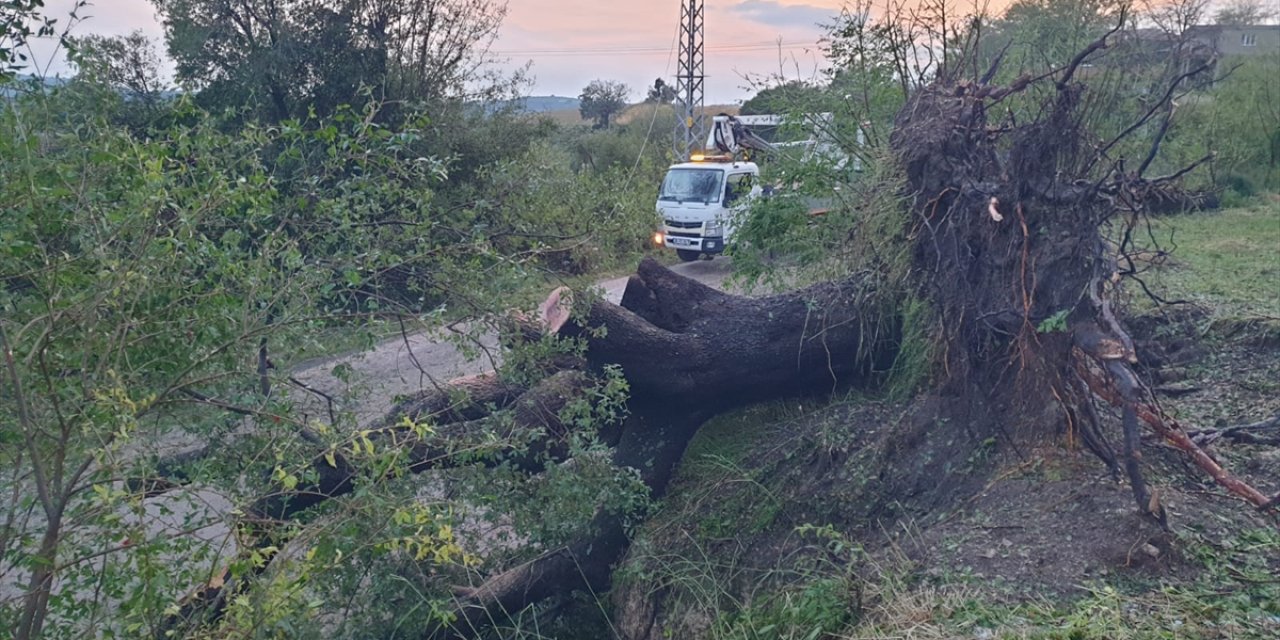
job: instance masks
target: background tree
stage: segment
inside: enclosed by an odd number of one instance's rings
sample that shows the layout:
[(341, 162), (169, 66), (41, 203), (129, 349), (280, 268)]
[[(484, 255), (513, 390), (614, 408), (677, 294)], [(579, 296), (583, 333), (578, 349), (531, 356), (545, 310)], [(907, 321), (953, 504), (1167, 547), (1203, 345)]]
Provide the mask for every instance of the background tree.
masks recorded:
[(61, 23), (58, 17), (47, 15), (44, 10), (45, 0), (2, 0), (0, 4), (0, 82), (6, 82), (15, 77), (17, 73), (35, 66), (39, 70), (38, 61), (32, 59), (33, 52), (30, 46), (31, 40), (57, 37), (60, 45), (68, 45), (67, 37), (71, 30), (81, 19), (79, 12), (88, 4), (88, 0), (76, 0)]
[(1174, 38), (1182, 38), (1191, 27), (1202, 23), (1209, 7), (1209, 0), (1143, 0), (1142, 5), (1144, 19), (1165, 33)]
[(506, 86), (497, 76), (484, 74), (485, 54), (507, 12), (501, 0), (338, 0), (153, 0), (166, 28), (166, 38), (179, 82), (199, 91), (202, 104), (216, 108), (254, 105), (255, 115), (277, 121), (314, 113), (329, 114), (342, 104), (362, 104), (359, 92), (364, 85), (375, 95), (396, 100), (431, 102), (470, 96)]
[(1261, 24), (1276, 17), (1277, 9), (1274, 3), (1269, 4), (1261, 0), (1230, 0), (1224, 3), (1214, 15), (1214, 23), (1221, 25), (1241, 26)]
[(645, 102), (656, 104), (668, 104), (673, 102), (676, 98), (675, 89), (669, 85), (661, 78), (657, 78), (649, 89)]
[(157, 104), (169, 87), (162, 77), (161, 68), (162, 63), (153, 41), (139, 30), (125, 36), (113, 36), (91, 35), (72, 38), (73, 52), (70, 61), (75, 68), (77, 78), (100, 83), (120, 91), (127, 97), (152, 105)]
[(1118, 14), (1127, 5), (1121, 0), (1020, 0), (1013, 3), (1001, 17), (991, 22), (982, 36), (982, 49), (987, 53), (983, 57), (989, 60), (994, 58), (995, 53), (1007, 47), (1004, 67), (1010, 76), (1025, 70), (1045, 70), (1066, 65), (1077, 52), (1116, 24)]
[(625, 108), (630, 89), (623, 83), (615, 81), (606, 81), (597, 79), (590, 82), (583, 90), (579, 97), (581, 102), (579, 109), (581, 116), (585, 119), (594, 120), (596, 128), (608, 128), (612, 117)]
[(358, 83), (365, 82), (376, 87), (381, 84), (386, 57), (385, 40), (361, 39), (352, 3), (322, 3), (305, 0), (155, 0), (154, 4), (165, 26), (169, 55), (174, 60), (177, 82), (196, 92), (202, 105), (217, 109), (251, 107), (251, 116), (277, 121), (304, 115), (313, 107), (320, 114), (331, 113), (338, 104), (353, 104)]
[(69, 61), (76, 70), (71, 89), (86, 94), (84, 109), (99, 109), (109, 112), (114, 121), (138, 132), (144, 132), (168, 114), (168, 108), (175, 95), (163, 77), (161, 57), (153, 41), (138, 30), (128, 35), (119, 37), (94, 35), (70, 38), (69, 43)]
[(789, 113), (799, 108), (812, 112), (818, 103), (822, 101), (824, 93), (819, 87), (801, 80), (792, 80), (776, 86), (760, 89), (755, 95), (744, 102), (739, 110), (742, 115), (773, 114)]
[(1270, 80), (1280, 76), (1280, 53), (1266, 56), (1250, 56), (1230, 61), (1230, 72), (1219, 78), (1201, 94), (1212, 98), (1198, 101), (1188, 100), (1186, 106), (1181, 106), (1163, 155), (1172, 159), (1187, 161), (1212, 153), (1216, 155), (1208, 181), (1200, 178), (1201, 186), (1224, 191), (1229, 199), (1254, 196), (1261, 191), (1280, 189), (1280, 86)]
[(510, 78), (486, 67), (490, 59), (487, 54), (507, 14), (507, 0), (349, 0), (357, 5), (355, 11), (362, 29), (375, 42), (385, 42), (388, 52), (388, 95), (395, 98), (431, 102), (446, 98), (491, 99), (507, 97), (511, 89), (521, 81), (520, 71)]

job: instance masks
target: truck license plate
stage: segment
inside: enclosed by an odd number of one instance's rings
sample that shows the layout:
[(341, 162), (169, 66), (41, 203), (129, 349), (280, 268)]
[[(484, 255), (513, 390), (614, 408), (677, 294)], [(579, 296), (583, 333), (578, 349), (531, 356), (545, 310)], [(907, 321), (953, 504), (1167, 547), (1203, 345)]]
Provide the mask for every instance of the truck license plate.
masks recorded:
[(690, 246), (694, 244), (692, 240), (684, 238), (669, 237), (669, 240), (672, 245), (683, 246)]

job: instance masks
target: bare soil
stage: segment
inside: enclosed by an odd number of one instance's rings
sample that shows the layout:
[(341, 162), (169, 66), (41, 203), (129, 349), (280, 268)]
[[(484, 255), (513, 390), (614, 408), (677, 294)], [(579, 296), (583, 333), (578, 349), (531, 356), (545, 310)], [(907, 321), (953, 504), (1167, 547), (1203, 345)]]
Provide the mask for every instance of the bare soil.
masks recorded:
[[(963, 585), (979, 600), (991, 603), (1052, 602), (1058, 607), (1107, 584), (1138, 595), (1215, 579), (1205, 554), (1225, 554), (1227, 571), (1261, 567), (1280, 576), (1280, 547), (1238, 544), (1241, 533), (1280, 526), (1279, 522), (1222, 491), (1178, 452), (1150, 437), (1143, 445), (1148, 476), (1171, 521), (1169, 531), (1136, 512), (1130, 487), (1063, 434), (1055, 441), (995, 447), (995, 440), (958, 428), (946, 399), (906, 404), (850, 399), (814, 410), (799, 402), (747, 410), (709, 422), (690, 450), (673, 490), (633, 547), (614, 592), (615, 622), (626, 640), (722, 637), (735, 611), (766, 609), (782, 595), (817, 576), (856, 573), (861, 581), (899, 579), (915, 585)], [(1270, 342), (1266, 327), (1227, 332), (1211, 328), (1204, 314), (1182, 312), (1136, 322), (1138, 340), (1163, 340), (1167, 347), (1143, 365), (1153, 386), (1174, 378), (1188, 391), (1160, 395), (1165, 409), (1191, 429), (1258, 421), (1280, 413), (1280, 348)], [(1280, 447), (1217, 442), (1210, 450), (1230, 468), (1268, 494), (1280, 491)], [(1270, 612), (1280, 634), (1280, 602), (1252, 604)], [(833, 553), (832, 539), (863, 550), (862, 554)], [(1189, 637), (1227, 637), (1188, 627)], [(1119, 428), (1110, 417), (1108, 438), (1119, 440)]]

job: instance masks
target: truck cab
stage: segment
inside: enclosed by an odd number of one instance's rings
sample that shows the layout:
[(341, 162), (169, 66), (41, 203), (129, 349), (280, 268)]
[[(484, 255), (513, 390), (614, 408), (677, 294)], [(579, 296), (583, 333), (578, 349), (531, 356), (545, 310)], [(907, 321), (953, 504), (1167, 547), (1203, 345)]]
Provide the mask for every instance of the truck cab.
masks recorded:
[(692, 261), (704, 256), (712, 257), (723, 252), (732, 235), (734, 220), (750, 200), (760, 195), (759, 167), (753, 162), (734, 162), (731, 156), (707, 157), (696, 155), (688, 162), (672, 165), (668, 170), (659, 192), (656, 209), (662, 220), (662, 227), (655, 237), (655, 243), (675, 250), (683, 261)]

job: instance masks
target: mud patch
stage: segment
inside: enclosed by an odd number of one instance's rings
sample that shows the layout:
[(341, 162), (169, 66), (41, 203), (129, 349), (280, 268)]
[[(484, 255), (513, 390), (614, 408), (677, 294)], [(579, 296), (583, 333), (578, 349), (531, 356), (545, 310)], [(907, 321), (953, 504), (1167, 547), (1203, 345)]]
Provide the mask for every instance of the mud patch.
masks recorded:
[[(938, 583), (973, 582), (1013, 599), (1079, 594), (1086, 582), (1123, 576), (1145, 579), (1164, 577), (1194, 578), (1197, 572), (1176, 553), (1171, 536), (1152, 521), (1137, 515), (1129, 488), (1107, 478), (1081, 481), (1091, 470), (1076, 468), (1065, 474), (1070, 478), (1048, 481), (1040, 470), (1027, 476), (999, 481), (977, 496), (947, 520), (924, 529), (914, 536), (903, 535), (898, 543), (923, 576)], [(1175, 513), (1185, 501), (1182, 495), (1168, 495), (1165, 506)]]

